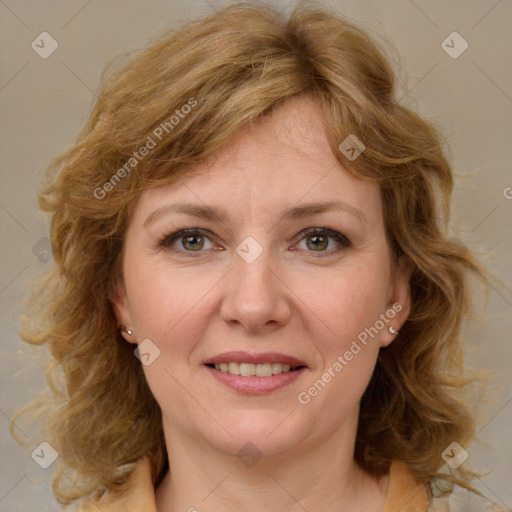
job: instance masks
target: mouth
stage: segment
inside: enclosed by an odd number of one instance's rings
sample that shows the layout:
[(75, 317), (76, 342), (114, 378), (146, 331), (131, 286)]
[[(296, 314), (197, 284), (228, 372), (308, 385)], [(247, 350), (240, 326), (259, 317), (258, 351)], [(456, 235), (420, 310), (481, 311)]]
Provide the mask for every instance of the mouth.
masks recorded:
[(238, 376), (251, 377), (249, 376), (266, 377), (296, 371), (307, 366), (305, 362), (292, 356), (279, 353), (268, 352), (264, 353), (252, 353), (237, 351), (232, 351), (221, 354), (209, 359), (204, 362), (205, 365), (216, 370)]
[(308, 369), (306, 363), (292, 356), (276, 353), (263, 353), (229, 352), (214, 357), (205, 361), (204, 365), (214, 378), (219, 382), (238, 392), (249, 394), (263, 394), (275, 391), (294, 382)]
[(269, 377), (274, 375), (278, 375), (283, 373), (287, 373), (299, 370), (306, 367), (303, 365), (298, 365), (292, 366), (289, 364), (283, 364), (274, 362), (262, 363), (257, 364), (244, 362), (241, 363), (233, 361), (228, 363), (215, 363), (205, 364), (210, 368), (233, 375), (245, 377), (257, 376), (258, 377)]

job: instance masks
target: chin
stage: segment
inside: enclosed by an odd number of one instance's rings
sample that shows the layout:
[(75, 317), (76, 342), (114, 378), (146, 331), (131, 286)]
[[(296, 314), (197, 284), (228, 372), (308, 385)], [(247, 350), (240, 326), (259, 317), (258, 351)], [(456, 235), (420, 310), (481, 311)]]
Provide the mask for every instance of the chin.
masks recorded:
[(218, 450), (229, 455), (243, 456), (246, 451), (249, 456), (253, 450), (256, 455), (268, 457), (283, 455), (299, 445), (304, 441), (305, 431), (295, 424), (291, 424), (292, 416), (285, 418), (290, 411), (264, 412), (258, 409), (253, 412), (247, 411), (242, 412), (238, 411), (233, 413), (233, 417), (223, 416), (229, 420), (224, 425), (229, 425), (228, 430), (231, 436), (224, 431), (217, 431), (214, 439), (210, 438), (209, 443)]

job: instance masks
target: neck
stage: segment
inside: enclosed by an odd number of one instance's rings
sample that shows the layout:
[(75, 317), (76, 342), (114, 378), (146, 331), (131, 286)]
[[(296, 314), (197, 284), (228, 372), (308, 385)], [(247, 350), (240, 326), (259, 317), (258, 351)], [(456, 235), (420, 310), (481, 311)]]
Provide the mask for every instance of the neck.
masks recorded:
[[(299, 448), (275, 456), (250, 459), (246, 458), (241, 459), (234, 454), (227, 454), (213, 448), (201, 438), (192, 438), (187, 434), (164, 424), (171, 471), (166, 474), (156, 492), (157, 508), (159, 512), (195, 511), (206, 512), (226, 512), (234, 510), (243, 510), (247, 512), (288, 510), (300, 512), (318, 510), (325, 512), (358, 512), (362, 510), (380, 512), (384, 508), (388, 481), (387, 477), (376, 479), (364, 472), (354, 461), (353, 454), (357, 416), (354, 422), (345, 423), (343, 427), (326, 438), (304, 444)], [(354, 435), (347, 435), (352, 430)]]

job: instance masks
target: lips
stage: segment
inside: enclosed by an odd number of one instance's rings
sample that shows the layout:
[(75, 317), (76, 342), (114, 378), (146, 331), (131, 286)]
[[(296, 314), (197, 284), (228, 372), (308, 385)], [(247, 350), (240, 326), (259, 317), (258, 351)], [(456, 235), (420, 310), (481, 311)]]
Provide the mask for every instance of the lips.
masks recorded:
[(292, 383), (306, 371), (307, 366), (303, 361), (292, 356), (278, 353), (265, 353), (227, 352), (206, 360), (204, 364), (209, 373), (219, 382), (236, 391), (246, 394), (265, 394), (279, 389)]

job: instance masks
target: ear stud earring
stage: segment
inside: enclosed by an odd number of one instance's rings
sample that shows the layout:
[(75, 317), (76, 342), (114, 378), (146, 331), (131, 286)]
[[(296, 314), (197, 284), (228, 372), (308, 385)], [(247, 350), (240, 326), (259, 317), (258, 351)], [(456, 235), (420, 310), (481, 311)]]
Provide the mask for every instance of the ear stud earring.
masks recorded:
[(397, 335), (399, 331), (394, 328), (395, 327), (390, 326), (388, 329), (389, 332), (393, 335)]
[(133, 330), (129, 329), (124, 326), (123, 326), (119, 329), (122, 331), (123, 331), (130, 336), (133, 335)]

